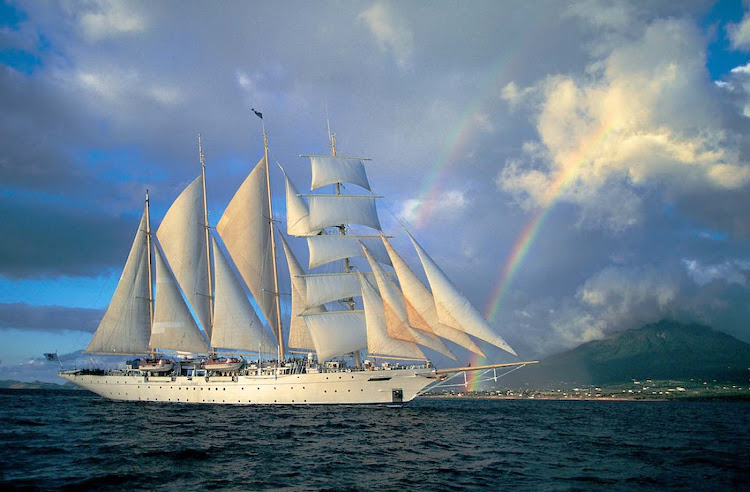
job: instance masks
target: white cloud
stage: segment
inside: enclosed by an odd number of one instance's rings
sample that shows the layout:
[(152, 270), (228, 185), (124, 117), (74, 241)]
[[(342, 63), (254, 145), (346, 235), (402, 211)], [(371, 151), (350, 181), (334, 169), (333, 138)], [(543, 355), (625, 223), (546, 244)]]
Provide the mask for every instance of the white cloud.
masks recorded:
[[(144, 31), (147, 25), (144, 13), (137, 10), (135, 3), (124, 0), (96, 0), (85, 4), (88, 10), (79, 15), (79, 26), (85, 38), (90, 41), (96, 41)], [(80, 6), (71, 8), (80, 8)]]
[[(716, 87), (707, 78), (702, 57), (694, 56), (702, 50), (700, 34), (688, 22), (656, 21), (647, 28), (642, 38), (613, 50), (605, 59), (589, 66), (590, 76), (577, 78), (566, 75), (551, 76), (532, 87), (520, 91), (513, 85), (506, 86), (502, 96), (513, 105), (532, 90), (541, 101), (535, 108), (535, 122), (543, 153), (535, 146), (526, 147), (520, 156), (509, 160), (496, 178), (499, 189), (516, 195), (527, 206), (546, 206), (557, 199), (580, 205), (585, 216), (599, 210), (599, 224), (621, 231), (639, 223), (640, 200), (636, 191), (656, 184), (672, 197), (707, 190), (719, 192), (739, 189), (750, 183), (750, 167), (739, 159), (739, 147), (717, 118)], [(616, 203), (624, 198), (624, 207)], [(621, 198), (613, 202), (613, 194)]]
[(469, 204), (469, 200), (462, 191), (456, 190), (450, 190), (437, 197), (431, 197), (427, 200), (419, 198), (408, 199), (403, 202), (399, 215), (408, 222), (416, 222), (422, 213), (429, 213), (431, 217), (444, 219), (454, 217)]
[(365, 22), (372, 33), (381, 49), (386, 52), (390, 51), (393, 55), (399, 68), (406, 68), (410, 66), (414, 48), (414, 36), (406, 21), (398, 16), (388, 4), (381, 2), (377, 2), (360, 14), (358, 18)]
[(731, 23), (726, 26), (728, 36), (731, 42), (731, 46), (735, 49), (742, 50), (747, 50), (750, 46), (750, 13), (746, 12), (742, 20), (738, 23)]
[(735, 283), (743, 286), (747, 286), (750, 275), (750, 260), (729, 260), (715, 264), (707, 264), (695, 259), (683, 259), (682, 261), (688, 274), (693, 281), (700, 286), (705, 285), (717, 279), (722, 279), (729, 283)]

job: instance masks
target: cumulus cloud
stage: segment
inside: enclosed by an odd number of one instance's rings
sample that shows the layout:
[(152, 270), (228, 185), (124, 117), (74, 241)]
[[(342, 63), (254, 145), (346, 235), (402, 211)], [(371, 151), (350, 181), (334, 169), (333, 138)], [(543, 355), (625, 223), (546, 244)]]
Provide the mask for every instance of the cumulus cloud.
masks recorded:
[[(516, 106), (525, 95), (539, 136), (538, 145), (528, 145), (519, 157), (510, 159), (498, 175), (497, 183), (501, 190), (514, 194), (527, 205), (545, 207), (556, 199), (580, 205), (584, 218), (601, 213), (592, 221), (620, 231), (640, 223), (638, 190), (657, 185), (670, 198), (706, 190), (719, 193), (744, 188), (750, 181), (750, 167), (741, 157), (738, 136), (722, 125), (720, 105), (716, 101), (718, 88), (707, 79), (702, 52), (701, 36), (690, 23), (674, 20), (652, 22), (641, 38), (615, 49), (605, 58), (590, 65), (588, 76), (553, 75), (524, 91), (507, 85), (502, 96)], [(627, 204), (622, 208), (610, 203), (613, 190)]]
[(359, 15), (359, 19), (364, 21), (376, 40), (381, 50), (392, 54), (398, 66), (402, 68), (409, 68), (414, 49), (414, 36), (405, 19), (401, 18), (388, 3), (377, 2)]
[(742, 20), (738, 23), (731, 23), (726, 26), (727, 33), (732, 47), (739, 50), (746, 50), (750, 48), (750, 13), (746, 12)]

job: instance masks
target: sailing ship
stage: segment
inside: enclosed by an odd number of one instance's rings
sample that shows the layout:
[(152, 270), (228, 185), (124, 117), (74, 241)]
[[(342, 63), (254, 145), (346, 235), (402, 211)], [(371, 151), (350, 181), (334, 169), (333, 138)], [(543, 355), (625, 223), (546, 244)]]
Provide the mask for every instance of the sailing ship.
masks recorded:
[[(304, 239), (310, 256), (306, 272), (273, 219), (267, 137), (261, 114), (256, 112), (262, 122), (264, 154), (234, 195), (214, 229), (208, 221), (204, 156), (199, 135), (200, 175), (186, 187), (169, 208), (155, 234), (151, 230), (148, 191), (138, 229), (113, 297), (85, 352), (93, 354), (142, 356), (115, 370), (76, 369), (59, 371), (61, 378), (112, 400), (241, 404), (351, 404), (407, 402), (462, 372), (525, 365), (531, 361), (437, 370), (425, 354), (424, 347), (457, 361), (446, 341), (482, 356), (486, 356), (475, 340), (483, 340), (516, 356), (512, 348), (495, 332), (413, 237), (408, 236), (424, 269), (429, 289), (382, 233), (376, 203), (381, 196), (372, 192), (366, 171), (367, 158), (338, 156), (334, 135), (329, 133), (332, 155), (307, 155), (312, 169), (311, 194), (301, 195), (282, 168), (286, 189), (286, 236)], [(283, 329), (277, 253), (277, 234), (285, 254), (291, 290), (291, 313), (287, 330)], [(341, 192), (349, 184), (363, 190), (356, 194)]]

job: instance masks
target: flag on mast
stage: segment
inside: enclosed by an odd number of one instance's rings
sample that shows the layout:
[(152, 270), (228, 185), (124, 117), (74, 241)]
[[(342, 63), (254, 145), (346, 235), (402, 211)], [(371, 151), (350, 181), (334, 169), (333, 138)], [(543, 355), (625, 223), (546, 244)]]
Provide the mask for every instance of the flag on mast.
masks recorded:
[(263, 116), (261, 112), (257, 111), (253, 108), (251, 108), (254, 113), (261, 119), (263, 119)]
[(57, 353), (45, 353), (42, 355), (44, 355), (47, 361), (55, 361), (59, 360), (58, 357)]

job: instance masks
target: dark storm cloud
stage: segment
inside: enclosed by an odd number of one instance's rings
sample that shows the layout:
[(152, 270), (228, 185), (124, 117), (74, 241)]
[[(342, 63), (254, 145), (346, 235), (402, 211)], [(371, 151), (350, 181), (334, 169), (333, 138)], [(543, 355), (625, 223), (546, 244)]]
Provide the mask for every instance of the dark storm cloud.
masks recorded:
[(63, 204), (36, 198), (23, 198), (0, 196), (0, 213), (3, 217), (3, 227), (5, 232), (0, 240), (0, 275), (11, 279), (26, 278), (53, 278), (61, 276), (91, 276), (100, 275), (112, 268), (119, 268), (125, 261), (138, 224), (138, 216), (111, 216), (96, 209), (84, 210), (68, 207)]
[(7, 329), (28, 330), (49, 332), (72, 331), (94, 332), (103, 314), (103, 310), (73, 307), (55, 306), (36, 306), (23, 303), (0, 303), (0, 329)]

